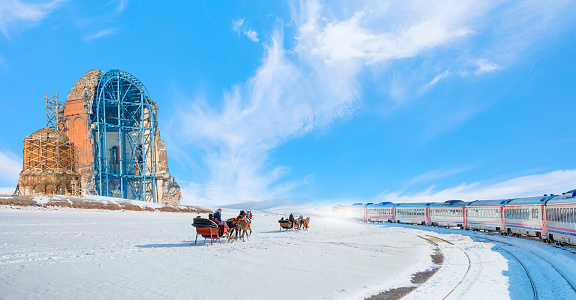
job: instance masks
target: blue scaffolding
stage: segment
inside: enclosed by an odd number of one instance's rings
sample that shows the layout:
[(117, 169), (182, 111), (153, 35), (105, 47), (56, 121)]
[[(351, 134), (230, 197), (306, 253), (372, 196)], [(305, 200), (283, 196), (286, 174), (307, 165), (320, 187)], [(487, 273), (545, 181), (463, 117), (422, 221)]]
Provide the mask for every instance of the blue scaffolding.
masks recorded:
[(158, 131), (158, 126), (155, 117), (157, 113), (157, 106), (150, 98), (145, 87), (139, 80), (129, 73), (117, 69), (101, 73), (98, 82), (93, 103), (92, 117), (95, 152), (95, 182), (98, 195), (140, 200), (157, 203), (155, 142)]

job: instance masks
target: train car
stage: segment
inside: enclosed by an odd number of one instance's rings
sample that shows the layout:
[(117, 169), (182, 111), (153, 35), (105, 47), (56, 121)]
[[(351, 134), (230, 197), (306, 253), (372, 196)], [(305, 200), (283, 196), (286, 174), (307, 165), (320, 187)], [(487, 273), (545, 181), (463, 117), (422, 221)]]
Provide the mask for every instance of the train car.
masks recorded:
[(371, 204), (366, 206), (366, 222), (394, 222), (394, 204), (390, 202), (381, 202), (377, 204)]
[(345, 217), (345, 213), (346, 207), (342, 205), (337, 205), (332, 207), (332, 213), (333, 217), (339, 218), (343, 218)]
[(576, 244), (576, 190), (572, 190), (560, 196), (554, 196), (546, 201), (545, 214), (546, 231), (545, 235), (550, 242), (555, 242), (559, 244), (565, 243), (572, 244)]
[(416, 224), (420, 224), (425, 225), (428, 221), (428, 208), (433, 203), (400, 203), (394, 204), (395, 214), (395, 222), (399, 223)]
[(465, 210), (468, 203), (461, 200), (448, 200), (442, 203), (431, 203), (429, 206), (429, 218), (427, 224), (434, 226), (454, 227), (458, 227), (463, 228), (465, 223)]
[(500, 232), (502, 228), (505, 228), (502, 215), (503, 205), (513, 199), (505, 199), (503, 200), (478, 200), (468, 203), (466, 210), (466, 221), (465, 228), (471, 230), (479, 230)]
[(539, 196), (537, 197), (518, 198), (510, 200), (503, 205), (503, 211), (504, 227), (502, 231), (507, 234), (519, 236), (522, 235), (542, 238), (544, 229), (544, 206), (550, 197), (551, 196)]
[(345, 212), (345, 218), (348, 219), (361, 221), (365, 221), (366, 219), (366, 206), (371, 204), (373, 203), (362, 204), (364, 203), (356, 203), (351, 206), (346, 207)]

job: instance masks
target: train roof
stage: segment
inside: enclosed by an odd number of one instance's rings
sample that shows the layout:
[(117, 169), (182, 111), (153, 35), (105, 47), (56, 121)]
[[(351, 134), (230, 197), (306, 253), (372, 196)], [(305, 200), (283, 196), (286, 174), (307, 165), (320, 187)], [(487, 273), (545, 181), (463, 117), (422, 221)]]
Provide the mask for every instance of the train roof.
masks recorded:
[(467, 207), (478, 207), (495, 206), (499, 206), (503, 205), (513, 199), (503, 199), (501, 200), (476, 200), (468, 203)]
[(555, 204), (576, 202), (576, 198), (572, 197), (569, 193), (567, 198), (566, 195), (567, 195), (565, 192), (564, 196), (562, 195), (554, 195), (551, 197), (547, 197), (550, 198), (546, 200), (546, 204)]
[(391, 207), (395, 205), (391, 202), (379, 202), (381, 203), (373, 204), (368, 204), (367, 207)]
[(396, 207), (427, 207), (434, 203), (398, 203), (393, 205)]
[(461, 200), (448, 200), (444, 202), (431, 203), (429, 206), (432, 207), (462, 207), (466, 206), (469, 202), (465, 202)]
[(548, 199), (555, 196), (536, 196), (538, 197), (533, 197), (517, 198), (509, 200), (508, 202), (504, 204), (505, 206), (512, 205), (536, 204), (545, 204)]

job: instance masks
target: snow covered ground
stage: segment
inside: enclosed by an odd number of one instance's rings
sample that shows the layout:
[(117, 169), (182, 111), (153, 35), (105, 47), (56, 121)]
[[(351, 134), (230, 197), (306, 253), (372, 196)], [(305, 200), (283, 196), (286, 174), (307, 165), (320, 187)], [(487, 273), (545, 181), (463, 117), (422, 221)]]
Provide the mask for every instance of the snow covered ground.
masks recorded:
[[(280, 232), (277, 221), (280, 216), (266, 213), (255, 213), (252, 234), (248, 241), (210, 245), (200, 238), (197, 245), (193, 245), (195, 234), (191, 222), (194, 215), (157, 212), (106, 211), (66, 209), (51, 210), (0, 207), (0, 299), (40, 298), (44, 299), (161, 298), (200, 299), (228, 298), (243, 299), (360, 299), (397, 287), (410, 286), (411, 274), (433, 267), (430, 255), (435, 247), (422, 238), (434, 236), (453, 243), (436, 241), (446, 258), (443, 266), (430, 280), (408, 295), (407, 299), (442, 299), (450, 292), (448, 299), (531, 299), (532, 292), (524, 270), (511, 256), (500, 249), (506, 247), (518, 256), (524, 252), (524, 260), (533, 262), (529, 269), (541, 268), (528, 251), (482, 239), (486, 237), (497, 239), (501, 237), (465, 231), (392, 224), (365, 224), (320, 217), (312, 217), (310, 231)], [(503, 237), (508, 241), (552, 258), (568, 270), (574, 270), (575, 254), (539, 242)], [(564, 298), (572, 300), (576, 294), (565, 284), (552, 285), (546, 281), (557, 280), (552, 270), (542, 270), (538, 283), (540, 299)], [(235, 216), (237, 210), (224, 209), (224, 218)]]

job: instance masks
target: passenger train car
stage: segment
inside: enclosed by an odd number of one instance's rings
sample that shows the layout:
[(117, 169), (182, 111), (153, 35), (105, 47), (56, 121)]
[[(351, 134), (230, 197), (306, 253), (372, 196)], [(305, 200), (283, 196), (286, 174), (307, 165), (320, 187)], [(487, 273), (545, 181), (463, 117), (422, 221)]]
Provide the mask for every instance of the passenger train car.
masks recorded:
[(429, 213), (428, 220), (427, 224), (434, 226), (457, 227), (464, 227), (465, 217), (465, 208), (468, 203), (461, 200), (449, 200), (442, 203), (433, 203), (429, 205)]
[(466, 206), (466, 214), (467, 218), (466, 223), (466, 228), (471, 230), (500, 231), (504, 226), (504, 220), (502, 217), (502, 206), (511, 199), (507, 199), (505, 200), (478, 200), (470, 202)]
[(394, 204), (390, 202), (382, 202), (377, 204), (370, 204), (366, 206), (366, 222), (395, 222), (394, 215)]
[(547, 200), (545, 207), (545, 213), (546, 233), (549, 239), (563, 243), (576, 244), (576, 198), (574, 198), (576, 191), (575, 189), (564, 194), (564, 196), (556, 196)]
[(418, 224), (427, 224), (428, 207), (433, 203), (399, 203), (395, 205), (395, 220), (397, 223)]
[(548, 199), (555, 196), (546, 196), (542, 197), (519, 198), (510, 200), (505, 203), (503, 208), (504, 226), (502, 230), (506, 233), (512, 235), (522, 235), (538, 237), (542, 236), (544, 229), (543, 207)]
[(576, 245), (576, 190), (572, 190), (561, 195), (548, 195), (533, 197), (497, 200), (479, 200), (468, 202), (460, 200), (450, 200), (440, 203), (400, 203), (382, 202), (377, 204), (369, 203), (365, 204), (357, 203), (350, 206), (333, 206), (333, 215), (339, 217), (367, 222), (387, 222), (452, 227), (457, 227), (470, 230), (480, 230), (497, 232), (504, 235), (527, 236), (536, 237), (548, 242), (564, 243)]

